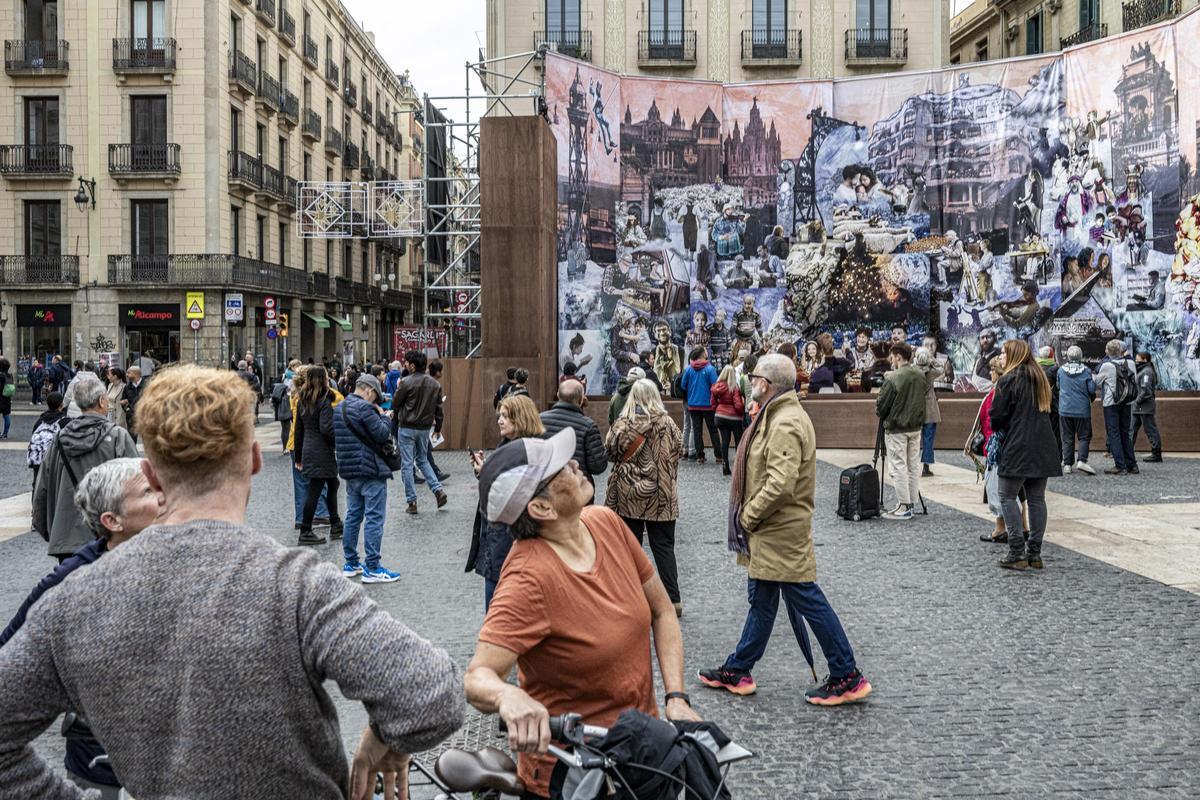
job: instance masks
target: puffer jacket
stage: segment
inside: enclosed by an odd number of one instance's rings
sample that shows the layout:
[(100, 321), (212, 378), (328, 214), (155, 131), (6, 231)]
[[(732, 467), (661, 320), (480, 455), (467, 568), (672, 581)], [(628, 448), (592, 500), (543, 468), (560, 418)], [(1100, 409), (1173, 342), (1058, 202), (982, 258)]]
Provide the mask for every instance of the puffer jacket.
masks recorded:
[(1151, 362), (1137, 363), (1137, 372), (1136, 377), (1138, 388), (1138, 394), (1133, 407), (1133, 413), (1140, 415), (1151, 415), (1156, 413), (1156, 395), (1157, 373)]
[(723, 381), (718, 381), (711, 390), (712, 401), (716, 408), (715, 416), (728, 419), (743, 420), (745, 407), (744, 397), (738, 385), (731, 386)]
[[(112, 424), (105, 417), (86, 412), (64, 425), (45, 455), (39, 474), (33, 502), (33, 527), (49, 543), (48, 554), (52, 556), (70, 555), (96, 537), (85, 523), (73, 500), (78, 483), (93, 467), (116, 458), (138, 457), (136, 445), (127, 431)], [(71, 479), (71, 470), (76, 480)]]
[[(617, 419), (606, 436), (605, 447), (614, 468), (607, 484), (606, 505), (622, 517), (658, 521), (678, 519), (677, 468), (683, 451), (680, 430), (666, 412), (647, 415), (623, 416)], [(626, 459), (639, 436), (645, 437), (643, 443)]]
[(608, 463), (602, 438), (596, 424), (575, 404), (560, 401), (540, 415), (545, 431), (544, 438), (548, 439), (558, 432), (568, 427), (574, 428), (576, 436), (576, 449), (574, 459), (589, 477), (602, 473), (607, 469)]
[(1058, 410), (1060, 417), (1083, 418), (1090, 417), (1090, 409), (1096, 393), (1096, 386), (1092, 373), (1085, 364), (1077, 362), (1066, 362), (1059, 367), (1056, 379), (1059, 391), (1059, 401)]
[[(351, 394), (333, 412), (336, 457), (338, 476), (344, 479), (382, 480), (390, 478), (394, 475), (375, 451), (390, 440), (390, 431), (386, 420), (372, 404), (357, 395)], [(367, 440), (375, 443), (375, 449), (368, 445)]]
[(298, 409), (300, 413), (295, 418), (295, 426), (294, 437), (296, 462), (301, 465), (301, 473), (307, 479), (326, 479), (338, 477), (335, 444), (333, 396), (328, 393), (325, 398), (317, 403), (315, 408), (307, 409)]

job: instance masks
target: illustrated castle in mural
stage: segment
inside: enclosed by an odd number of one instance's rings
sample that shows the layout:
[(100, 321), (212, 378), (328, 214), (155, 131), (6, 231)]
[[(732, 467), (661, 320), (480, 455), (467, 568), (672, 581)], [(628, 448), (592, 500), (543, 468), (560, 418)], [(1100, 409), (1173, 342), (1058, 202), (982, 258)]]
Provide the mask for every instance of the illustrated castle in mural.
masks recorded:
[(701, 117), (689, 125), (685, 123), (677, 107), (669, 123), (664, 121), (655, 100), (651, 104), (643, 121), (633, 122), (631, 110), (627, 105), (621, 130), (621, 148), (624, 161), (651, 175), (653, 188), (685, 185), (714, 181), (721, 172), (720, 122), (711, 108), (707, 107)]
[(776, 188), (774, 179), (782, 159), (781, 141), (774, 122), (767, 127), (763, 121), (756, 96), (752, 103), (747, 124), (743, 134), (738, 121), (734, 121), (732, 133), (723, 139), (722, 148), (724, 155), (725, 179), (728, 183), (744, 186), (744, 204), (748, 207), (760, 207), (766, 205), (774, 205)]
[(1137, 162), (1147, 168), (1173, 166), (1178, 156), (1179, 141), (1178, 126), (1178, 97), (1174, 82), (1167, 67), (1153, 55), (1149, 42), (1131, 48), (1129, 62), (1122, 67), (1122, 78), (1114, 89), (1120, 104), (1120, 123), (1114, 138), (1113, 158), (1118, 169), (1125, 169)]

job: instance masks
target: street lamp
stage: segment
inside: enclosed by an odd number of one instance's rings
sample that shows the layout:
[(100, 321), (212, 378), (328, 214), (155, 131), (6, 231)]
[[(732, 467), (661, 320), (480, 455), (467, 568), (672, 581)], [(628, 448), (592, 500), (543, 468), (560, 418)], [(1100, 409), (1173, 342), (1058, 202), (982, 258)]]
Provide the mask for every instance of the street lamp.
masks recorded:
[(92, 209), (96, 208), (95, 193), (96, 183), (94, 179), (88, 180), (80, 176), (78, 178), (79, 188), (74, 198), (74, 201), (77, 207), (81, 212), (86, 211), (89, 203), (89, 201)]

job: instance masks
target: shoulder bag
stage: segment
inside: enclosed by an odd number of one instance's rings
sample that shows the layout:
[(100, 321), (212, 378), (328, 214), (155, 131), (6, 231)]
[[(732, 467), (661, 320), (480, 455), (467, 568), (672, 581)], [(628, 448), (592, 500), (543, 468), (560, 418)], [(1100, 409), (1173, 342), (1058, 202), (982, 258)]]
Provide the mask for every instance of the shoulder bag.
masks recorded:
[(390, 437), (384, 444), (380, 445), (356, 429), (347, 416), (344, 402), (340, 409), (342, 420), (350, 432), (380, 458), (391, 472), (401, 470), (402, 462), (395, 444)]

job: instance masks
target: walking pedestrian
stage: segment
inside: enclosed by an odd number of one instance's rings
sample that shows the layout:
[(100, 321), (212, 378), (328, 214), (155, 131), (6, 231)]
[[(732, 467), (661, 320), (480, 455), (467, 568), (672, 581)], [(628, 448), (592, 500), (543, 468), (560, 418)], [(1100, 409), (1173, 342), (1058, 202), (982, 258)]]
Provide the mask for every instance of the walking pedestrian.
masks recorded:
[(656, 386), (646, 378), (633, 384), (628, 402), (609, 430), (605, 440), (605, 447), (613, 467), (607, 486), (606, 505), (618, 513), (642, 545), (647, 535), (658, 573), (678, 616), (683, 613), (675, 550), (675, 534), (679, 508), (677, 489), (677, 471), (682, 452), (680, 431), (667, 412)]
[(736, 368), (732, 365), (726, 365), (722, 370), (718, 380), (711, 390), (712, 398), (715, 409), (715, 423), (720, 439), (718, 456), (722, 463), (723, 474), (727, 476), (732, 474), (731, 467), (743, 429), (743, 422), (745, 414), (745, 400), (738, 378)]
[(887, 373), (876, 400), (875, 409), (883, 427), (888, 469), (897, 500), (897, 507), (885, 515), (890, 519), (912, 520), (914, 503), (920, 498), (920, 454), (921, 432), (926, 420), (926, 398), (929, 388), (928, 377), (911, 364), (912, 348), (905, 341), (890, 345), (889, 360), (893, 370)]
[(419, 351), (411, 350), (406, 353), (406, 367), (410, 374), (398, 383), (392, 399), (392, 433), (398, 444), (402, 461), (402, 474), (407, 504), (406, 513), (413, 515), (418, 514), (416, 489), (414, 479), (414, 468), (419, 470), (435, 497), (437, 508), (443, 508), (447, 502), (447, 496), (438, 477), (429, 462), (430, 433), (434, 425), (437, 408), (442, 404), (442, 392), (440, 384), (426, 373), (427, 356)]
[[(1009, 552), (998, 564), (1007, 569), (1042, 568), (1041, 551), (1048, 515), (1045, 494), (1048, 477), (1061, 476), (1062, 471), (1050, 426), (1051, 389), (1045, 374), (1036, 362), (1026, 340), (1012, 339), (1003, 344), (1004, 373), (996, 387), (996, 395), (989, 412), (992, 427), (998, 436), (999, 454), (989, 452), (989, 459), (997, 468), (999, 498), (1007, 530)], [(1028, 512), (1028, 540), (1022, 534), (1023, 522), (1019, 494), (1024, 488)]]
[(794, 362), (778, 353), (760, 357), (752, 375), (753, 399), (761, 407), (738, 449), (730, 495), (728, 540), (730, 548), (738, 554), (738, 563), (748, 566), (747, 593), (750, 606), (739, 643), (720, 668), (700, 671), (699, 678), (705, 685), (745, 696), (757, 690), (751, 670), (766, 652), (782, 593), (791, 626), (802, 648), (807, 646), (806, 622), (812, 629), (827, 660), (830, 674), (821, 685), (805, 692), (806, 702), (819, 705), (837, 705), (864, 699), (873, 689), (856, 665), (854, 654), (839, 620), (816, 581), (815, 553), (811, 535), (816, 478), (815, 431), (795, 392), (796, 368)]
[(682, 387), (686, 395), (687, 414), (691, 418), (694, 450), (698, 464), (706, 462), (702, 428), (707, 427), (714, 452), (714, 458), (723, 463), (715, 421), (715, 411), (712, 398), (712, 389), (719, 377), (715, 368), (707, 361), (707, 349), (701, 346), (693, 349), (689, 356), (689, 365), (685, 368), (681, 381)]
[(247, 365), (247, 367), (256, 379), (256, 383), (249, 382), (255, 398), (255, 420), (257, 425), (259, 410), (263, 395), (264, 376), (262, 368), (257, 359), (252, 351), (247, 350), (243, 357)]
[(95, 537), (74, 504), (74, 494), (80, 482), (91, 468), (116, 458), (137, 457), (137, 448), (128, 433), (108, 420), (108, 396), (100, 379), (91, 373), (83, 372), (73, 380), (74, 403), (81, 411), (80, 416), (62, 425), (45, 455), (39, 472), (33, 500), (33, 527), (48, 544), (48, 554), (62, 561)]
[(1143, 459), (1144, 462), (1162, 462), (1162, 441), (1156, 421), (1156, 394), (1157, 374), (1149, 353), (1143, 351), (1137, 354), (1136, 359), (1138, 394), (1132, 409), (1133, 418), (1131, 436), (1131, 443), (1135, 448), (1139, 431), (1144, 427), (1151, 447), (1151, 455)]
[(61, 427), (68, 420), (63, 405), (63, 398), (60, 392), (52, 391), (46, 395), (47, 410), (43, 411), (36, 422), (27, 447), (27, 464), (33, 472), (32, 486), (36, 488), (39, 471), (46, 455)]
[(608, 468), (608, 460), (601, 435), (596, 423), (582, 411), (586, 402), (583, 385), (577, 381), (565, 381), (559, 385), (557, 396), (558, 402), (540, 415), (545, 431), (544, 437), (548, 439), (569, 426), (575, 431), (575, 458), (580, 468), (594, 487), (596, 475), (602, 474)]
[(1114, 465), (1105, 470), (1105, 474), (1116, 475), (1137, 474), (1139, 470), (1134, 456), (1132, 442), (1132, 408), (1138, 393), (1135, 364), (1124, 354), (1124, 345), (1120, 340), (1114, 339), (1107, 343), (1105, 348), (1106, 356), (1096, 373), (1096, 384), (1101, 391), (1108, 451), (1113, 455)]
[(925, 377), (928, 385), (925, 396), (925, 421), (921, 429), (920, 445), (921, 449), (921, 477), (929, 477), (933, 475), (930, 465), (935, 461), (934, 447), (937, 427), (941, 420), (940, 408), (935, 383), (942, 378), (943, 368), (934, 355), (923, 346), (917, 349), (914, 358), (914, 365)]
[(6, 440), (10, 429), (12, 408), (12, 399), (15, 394), (16, 385), (10, 371), (11, 365), (7, 358), (0, 357), (0, 416), (2, 420), (3, 428), (0, 434), (0, 440)]
[[(297, 367), (292, 379), (287, 403), (288, 407), (287, 438), (284, 449), (289, 452), (292, 468), (294, 507), (294, 529), (299, 532), (303, 519), (303, 510), (306, 503), (308, 482), (303, 476), (297, 464), (295, 449), (296, 439), (295, 435), (296, 419), (300, 393), (306, 381), (308, 366), (297, 361)], [(327, 487), (323, 486), (318, 499), (314, 525), (329, 525), (328, 509), (326, 501)]]
[[(497, 521), (488, 521), (483, 508), (477, 508), (472, 533), (472, 538), (465, 571), (473, 571), (484, 579), (484, 613), (488, 611), (506, 559), (512, 546), (513, 540), (507, 524)], [(542, 439), (546, 432), (535, 406), (528, 396), (506, 396), (499, 403), (497, 414), (497, 424), (501, 437), (497, 449), (510, 442), (525, 438)], [(478, 478), (485, 462), (482, 451), (474, 451), (470, 454), (474, 475)]]
[[(435, 746), (462, 724), (462, 681), (451, 659), (395, 620), (314, 553), (292, 551), (244, 526), (253, 475), (262, 468), (261, 452), (254, 436), (251, 392), (232, 372), (187, 365), (155, 375), (138, 410), (148, 460), (142, 467), (151, 487), (164, 495), (163, 513), (154, 526), (45, 594), (0, 656), (0, 753), (0, 785), (7, 796), (26, 798), (82, 797), (37, 757), (31, 744), (76, 700), (83, 697), (88, 724), (109, 753), (125, 789), (134, 796), (208, 798), (246, 796), (248, 780), (273, 797), (369, 797), (379, 771), (389, 788), (407, 769), (407, 755)], [(364, 704), (369, 721), (351, 766), (343, 754), (336, 710), (326, 680)], [(238, 726), (220, 725), (214, 709), (239, 709)], [(211, 764), (255, 764), (253, 779)]]
[(127, 407), (123, 402), (127, 385), (125, 372), (119, 367), (109, 367), (106, 374), (108, 381), (106, 390), (108, 397), (109, 420), (119, 427), (129, 431)]
[(1060, 429), (1061, 457), (1064, 473), (1076, 472), (1086, 475), (1095, 475), (1097, 471), (1088, 464), (1089, 447), (1092, 436), (1091, 406), (1096, 394), (1096, 386), (1092, 373), (1082, 361), (1083, 357), (1081, 348), (1074, 345), (1068, 348), (1066, 362), (1057, 370), (1056, 379), (1058, 390), (1058, 408)]
[[(433, 444), (434, 439), (441, 436), (444, 423), (444, 417), (446, 397), (443, 393), (440, 402), (435, 409), (434, 422), (431, 432), (431, 444), (428, 454), (428, 460), (439, 480), (444, 483), (451, 475), (447, 472), (443, 471), (435, 461), (435, 448)], [(429, 376), (441, 386), (442, 377), (444, 370), (443, 362), (435, 360), (429, 363)], [(421, 482), (420, 476), (416, 474), (417, 482)]]
[[(350, 578), (361, 574), (363, 583), (390, 583), (399, 579), (401, 575), (382, 566), (381, 555), (388, 489), (387, 482), (394, 476), (382, 455), (391, 440), (389, 425), (378, 405), (383, 393), (380, 384), (373, 376), (359, 376), (354, 392), (345, 398), (333, 415), (338, 474), (346, 485), (346, 513), (343, 530), (344, 576)], [(365, 560), (359, 560), (358, 545), (360, 526), (362, 530)]]
[(326, 543), (326, 537), (313, 534), (313, 523), (321, 491), (326, 490), (326, 504), (329, 512), (330, 538), (339, 539), (343, 536), (343, 524), (338, 512), (338, 482), (334, 424), (334, 395), (329, 388), (326, 370), (323, 366), (312, 365), (306, 371), (304, 384), (300, 391), (295, 416), (295, 429), (294, 442), (296, 467), (307, 482), (306, 496), (297, 545), (316, 545)]
[(40, 359), (34, 358), (28, 371), (26, 377), (32, 393), (31, 400), (31, 405), (36, 406), (41, 405), (44, 386), (47, 379), (47, 372)]

